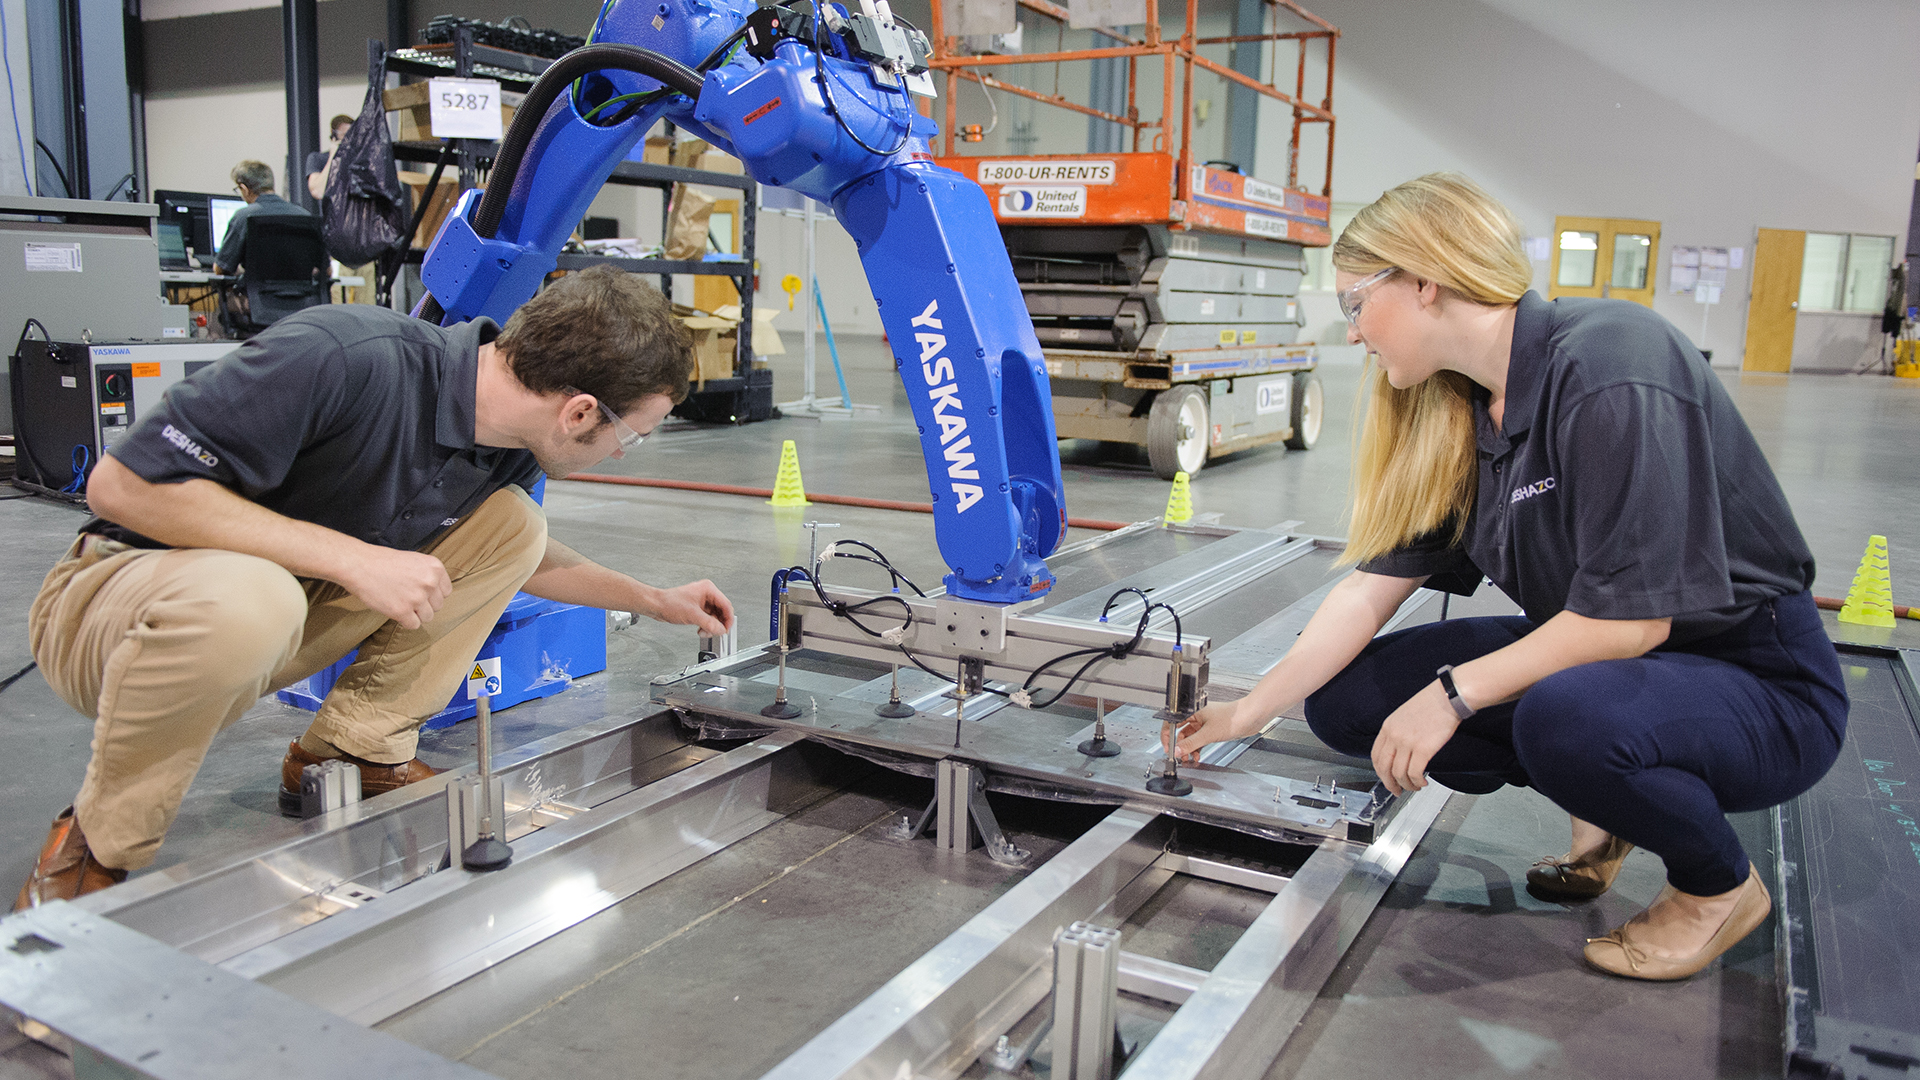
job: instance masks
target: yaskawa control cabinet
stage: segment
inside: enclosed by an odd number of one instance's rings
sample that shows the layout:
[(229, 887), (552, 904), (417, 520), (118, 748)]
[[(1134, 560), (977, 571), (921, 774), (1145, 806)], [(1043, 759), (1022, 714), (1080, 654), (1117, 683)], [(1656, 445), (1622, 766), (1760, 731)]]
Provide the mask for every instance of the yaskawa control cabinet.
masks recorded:
[(140, 418), (157, 406), (168, 387), (234, 351), (239, 342), (95, 343), (24, 340), (12, 360), (10, 379), (15, 412), (17, 479), (53, 492), (80, 493), (92, 467)]

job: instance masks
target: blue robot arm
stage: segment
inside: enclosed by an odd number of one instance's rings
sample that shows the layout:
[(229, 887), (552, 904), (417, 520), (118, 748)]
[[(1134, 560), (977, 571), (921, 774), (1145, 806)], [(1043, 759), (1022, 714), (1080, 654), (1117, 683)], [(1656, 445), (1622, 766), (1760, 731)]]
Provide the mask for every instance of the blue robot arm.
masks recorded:
[(419, 314), (449, 323), (485, 315), (500, 322), (535, 292), (597, 191), (639, 138), (663, 116), (735, 154), (755, 181), (796, 190), (831, 206), (856, 243), (920, 431), (949, 594), (986, 603), (1011, 603), (1044, 595), (1054, 582), (1045, 562), (1063, 534), (1066, 517), (1044, 360), (988, 200), (976, 183), (934, 163), (928, 142), (938, 128), (912, 108), (908, 83), (925, 78), (926, 39), (888, 14), (883, 0), (855, 15), (828, 3), (809, 13), (778, 6), (758, 9), (748, 0), (607, 0), (589, 45), (556, 62), (531, 90), (504, 141), (488, 186), (463, 194), (428, 254), (422, 277), (431, 295)]

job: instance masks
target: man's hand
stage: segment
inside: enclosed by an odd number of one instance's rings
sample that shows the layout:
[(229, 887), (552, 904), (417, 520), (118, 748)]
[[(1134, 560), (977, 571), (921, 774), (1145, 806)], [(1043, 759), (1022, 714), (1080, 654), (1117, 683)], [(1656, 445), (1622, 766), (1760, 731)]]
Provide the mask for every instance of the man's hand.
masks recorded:
[(1392, 712), (1384, 723), (1372, 747), (1372, 763), (1381, 781), (1397, 796), (1426, 787), (1426, 767), (1434, 754), (1452, 738), (1460, 722), (1437, 679)]
[(452, 587), (445, 565), (431, 554), (367, 545), (364, 554), (354, 562), (351, 571), (341, 576), (339, 583), (373, 610), (409, 630), (418, 629), (433, 617), (450, 595)]
[(1213, 703), (1201, 709), (1179, 725), (1177, 747), (1165, 747), (1172, 725), (1163, 726), (1163, 747), (1180, 761), (1191, 761), (1202, 747), (1212, 743), (1240, 738), (1251, 732), (1241, 731), (1236, 716), (1236, 703)]
[(672, 588), (658, 590), (653, 610), (648, 614), (664, 623), (696, 626), (703, 635), (718, 636), (734, 626), (734, 609), (722, 592), (707, 579)]

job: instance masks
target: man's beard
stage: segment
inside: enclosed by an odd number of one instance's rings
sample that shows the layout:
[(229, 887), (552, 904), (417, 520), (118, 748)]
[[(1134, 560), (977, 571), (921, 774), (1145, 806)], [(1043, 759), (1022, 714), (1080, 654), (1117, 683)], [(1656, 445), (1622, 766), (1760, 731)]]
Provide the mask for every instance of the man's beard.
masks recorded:
[(570, 466), (564, 466), (555, 462), (543, 453), (537, 450), (532, 451), (540, 468), (550, 479), (564, 479), (568, 475), (576, 470)]

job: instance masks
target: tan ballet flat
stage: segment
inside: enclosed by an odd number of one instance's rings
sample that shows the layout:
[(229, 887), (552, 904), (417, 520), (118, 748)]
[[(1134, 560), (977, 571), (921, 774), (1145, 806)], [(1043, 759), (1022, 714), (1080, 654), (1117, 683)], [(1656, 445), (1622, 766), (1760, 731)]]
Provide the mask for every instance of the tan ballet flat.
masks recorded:
[(1610, 837), (1607, 843), (1592, 853), (1576, 859), (1570, 854), (1540, 859), (1527, 871), (1526, 878), (1530, 892), (1543, 899), (1558, 901), (1585, 900), (1596, 898), (1608, 890), (1616, 877), (1626, 856), (1633, 850), (1634, 845), (1618, 837)]
[(1603, 937), (1588, 939), (1582, 954), (1588, 964), (1600, 970), (1623, 977), (1652, 981), (1673, 981), (1687, 978), (1697, 973), (1760, 926), (1772, 911), (1771, 898), (1756, 869), (1752, 868), (1733, 910), (1706, 945), (1690, 957), (1670, 958), (1651, 956), (1631, 939), (1631, 921)]

